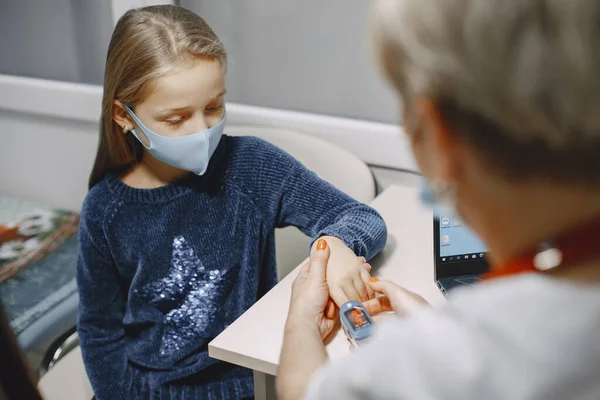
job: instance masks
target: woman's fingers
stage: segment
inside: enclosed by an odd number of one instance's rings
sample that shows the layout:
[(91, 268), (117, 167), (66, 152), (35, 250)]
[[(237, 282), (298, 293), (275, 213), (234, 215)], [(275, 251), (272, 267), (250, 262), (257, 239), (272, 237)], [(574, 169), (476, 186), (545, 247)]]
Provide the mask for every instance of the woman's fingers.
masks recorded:
[(333, 300), (330, 298), (327, 303), (324, 314), (325, 314), (326, 318), (330, 319), (334, 319), (336, 315), (336, 306)]
[(381, 293), (387, 296), (392, 298), (399, 292), (405, 290), (398, 285), (390, 281), (386, 280), (379, 280), (375, 277), (370, 283), (372, 289), (379, 293)]
[(310, 262), (306, 262), (302, 267), (297, 277), (294, 281), (292, 285), (293, 288), (299, 286), (303, 285), (307, 278), (308, 278), (310, 270)]
[(316, 282), (320, 283), (322, 282), (326, 282), (326, 273), (327, 265), (330, 255), (330, 250), (328, 246), (326, 241), (321, 239), (317, 243), (317, 250), (311, 257), (309, 263), (309, 267), (307, 279), (311, 279)]
[(372, 267), (369, 263), (364, 263), (363, 265), (365, 269), (369, 272), (371, 271)]
[(413, 292), (403, 288), (389, 281), (384, 280), (382, 281), (370, 282), (371, 287), (378, 293), (382, 293), (389, 299), (390, 305), (395, 312), (399, 314), (404, 314), (430, 304), (420, 296)]
[(320, 327), (321, 339), (325, 340), (327, 336), (331, 333), (334, 328), (336, 324), (336, 321), (332, 319), (322, 319), (320, 323)]
[(374, 315), (383, 312), (393, 311), (388, 297), (384, 296), (379, 297), (375, 298), (363, 303), (369, 314)]

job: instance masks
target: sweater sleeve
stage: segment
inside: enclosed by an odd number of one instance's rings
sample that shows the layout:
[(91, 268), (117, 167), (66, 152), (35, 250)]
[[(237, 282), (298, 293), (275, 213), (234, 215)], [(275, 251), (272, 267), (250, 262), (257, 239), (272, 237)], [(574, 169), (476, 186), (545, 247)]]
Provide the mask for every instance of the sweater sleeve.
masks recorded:
[(275, 227), (296, 226), (304, 233), (314, 239), (323, 236), (334, 236), (340, 239), (359, 256), (363, 256), (369, 260), (379, 253), (385, 246), (387, 238), (387, 231), (384, 221), (374, 209), (355, 200), (322, 179), (284, 151), (269, 143), (253, 137), (255, 149), (252, 153), (252, 160), (245, 165), (253, 165), (251, 169), (255, 179), (247, 179), (246, 182), (254, 182), (257, 202), (275, 222)]
[(80, 300), (78, 322), (78, 333), (85, 367), (97, 400), (112, 399), (128, 399), (128, 390), (131, 380), (125, 348), (125, 334), (122, 322), (125, 308), (125, 296), (119, 275), (108, 248), (101, 225), (97, 220), (101, 220), (100, 215), (96, 215), (84, 205), (80, 224), (79, 237), (80, 246), (77, 277)]

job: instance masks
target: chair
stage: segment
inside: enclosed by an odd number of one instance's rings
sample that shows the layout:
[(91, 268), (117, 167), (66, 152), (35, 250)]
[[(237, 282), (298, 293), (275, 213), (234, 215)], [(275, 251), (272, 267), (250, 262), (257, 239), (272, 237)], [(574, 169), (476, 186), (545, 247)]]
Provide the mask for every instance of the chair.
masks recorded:
[(83, 364), (80, 346), (75, 346), (44, 374), (38, 383), (38, 387), (45, 400), (83, 400), (92, 399), (94, 395)]
[[(313, 136), (290, 130), (271, 127), (251, 126), (226, 126), (226, 133), (232, 136), (255, 136), (263, 139), (281, 148), (290, 154), (322, 178), (360, 202), (367, 203), (373, 200), (376, 194), (376, 185), (375, 180), (368, 166), (355, 155), (337, 146)], [(278, 275), (280, 281), (307, 257), (310, 239), (293, 226), (276, 230), (276, 251)]]

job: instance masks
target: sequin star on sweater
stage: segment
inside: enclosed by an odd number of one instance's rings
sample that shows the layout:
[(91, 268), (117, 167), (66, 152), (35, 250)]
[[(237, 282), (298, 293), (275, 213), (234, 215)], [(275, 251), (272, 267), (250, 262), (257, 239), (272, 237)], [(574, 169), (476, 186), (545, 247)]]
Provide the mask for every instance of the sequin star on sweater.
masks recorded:
[(211, 160), (207, 173), (203, 176), (189, 175), (178, 182), (155, 189), (135, 189), (124, 184), (115, 173), (110, 175), (91, 189), (84, 203), (80, 227), (80, 253), (78, 271), (80, 302), (78, 329), (85, 366), (97, 399), (236, 399), (253, 396), (252, 376), (250, 371), (208, 358), (207, 344), (276, 284), (274, 228), (294, 225), (313, 238), (326, 235), (338, 237), (359, 255), (370, 259), (384, 247), (387, 235), (384, 222), (374, 210), (353, 200), (319, 178), (282, 150), (257, 138), (237, 138), (224, 136)]

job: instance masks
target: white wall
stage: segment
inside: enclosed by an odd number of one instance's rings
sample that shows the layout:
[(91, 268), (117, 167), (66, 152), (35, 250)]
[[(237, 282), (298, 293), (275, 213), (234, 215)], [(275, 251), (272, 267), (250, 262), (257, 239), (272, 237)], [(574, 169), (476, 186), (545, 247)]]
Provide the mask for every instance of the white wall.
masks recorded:
[(399, 121), (400, 108), (392, 92), (379, 75), (374, 56), (370, 48), (367, 22), (370, 2), (363, 0), (254, 0), (250, 1), (228, 0), (181, 0), (177, 2), (201, 15), (211, 26), (224, 43), (229, 53), (230, 63), (228, 74), (228, 99), (238, 103), (391, 123)]
[(40, 116), (32, 114), (0, 110), (0, 194), (12, 195), (44, 202), (50, 205), (79, 211), (83, 199), (87, 191), (87, 179), (94, 159), (97, 142), (97, 124), (58, 118)]
[(0, 8), (0, 73), (65, 81), (96, 83), (102, 82), (106, 52), (112, 31), (111, 3), (105, 0), (84, 1), (78, 0), (27, 0), (25, 1), (2, 1)]
[(110, 2), (106, 0), (83, 1), (79, 0), (71, 0), (72, 5), (73, 23), (73, 32), (76, 37), (76, 48), (79, 65), (79, 82), (92, 83), (101, 85), (103, 83), (104, 69), (107, 51), (113, 28), (111, 8)]

